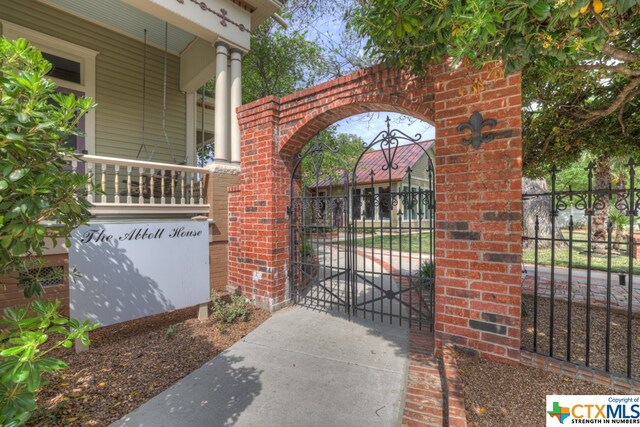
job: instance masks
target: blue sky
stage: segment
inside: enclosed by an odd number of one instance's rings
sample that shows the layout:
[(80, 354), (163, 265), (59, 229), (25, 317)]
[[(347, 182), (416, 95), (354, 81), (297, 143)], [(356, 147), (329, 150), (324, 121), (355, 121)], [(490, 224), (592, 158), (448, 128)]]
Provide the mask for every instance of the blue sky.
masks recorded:
[(383, 113), (371, 113), (354, 116), (343, 120), (337, 123), (339, 133), (346, 133), (358, 135), (366, 142), (371, 142), (378, 133), (386, 128), (385, 121), (388, 115), (391, 119), (391, 129), (397, 129), (414, 138), (419, 134), (421, 135), (420, 141), (435, 139), (435, 128), (428, 123), (399, 114), (390, 112)]

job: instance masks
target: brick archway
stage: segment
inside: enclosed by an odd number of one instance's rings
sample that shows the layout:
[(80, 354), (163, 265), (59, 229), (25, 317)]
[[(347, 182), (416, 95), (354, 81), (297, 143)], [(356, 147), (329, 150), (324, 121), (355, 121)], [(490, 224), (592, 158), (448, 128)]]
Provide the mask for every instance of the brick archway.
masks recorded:
[[(436, 249), (437, 280), (436, 291), (436, 344), (450, 341), (500, 359), (519, 361), (521, 294), (521, 83), (519, 74), (502, 78), (491, 66), (477, 72), (461, 68), (454, 70), (443, 64), (432, 67), (421, 79), (381, 66), (375, 66), (281, 98), (268, 97), (243, 106), (238, 111), (242, 136), (241, 159), (241, 185), (229, 188), (229, 286), (238, 289), (261, 305), (275, 309), (287, 303), (288, 235), (287, 209), (290, 171), (294, 158), (311, 138), (328, 126), (346, 117), (372, 111), (392, 111), (406, 114), (430, 123), (436, 127), (436, 191), (437, 195), (436, 234), (438, 245)], [(462, 143), (457, 126), (467, 122), (474, 110), (498, 122), (493, 131), (508, 131), (509, 137), (499, 138), (476, 149)]]

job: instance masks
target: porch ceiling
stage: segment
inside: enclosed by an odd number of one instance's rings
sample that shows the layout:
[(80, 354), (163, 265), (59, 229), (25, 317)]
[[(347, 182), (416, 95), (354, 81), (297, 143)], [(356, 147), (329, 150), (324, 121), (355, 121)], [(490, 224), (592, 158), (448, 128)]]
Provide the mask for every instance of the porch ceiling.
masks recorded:
[[(138, 9), (120, 0), (40, 0), (46, 4), (60, 8), (75, 15), (79, 15), (89, 20), (129, 35), (134, 38), (142, 40), (144, 35), (144, 29), (147, 28), (147, 39), (150, 44), (160, 47), (164, 47), (165, 39), (165, 22)], [(189, 45), (195, 36), (170, 24), (168, 30), (168, 50), (176, 54), (180, 53)]]

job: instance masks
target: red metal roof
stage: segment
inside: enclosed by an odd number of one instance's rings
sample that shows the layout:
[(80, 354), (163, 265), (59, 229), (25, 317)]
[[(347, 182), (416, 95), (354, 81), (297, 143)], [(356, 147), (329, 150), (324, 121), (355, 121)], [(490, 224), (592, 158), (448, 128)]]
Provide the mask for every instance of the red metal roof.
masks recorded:
[[(371, 172), (373, 171), (373, 183), (395, 182), (401, 181), (406, 174), (408, 168), (414, 168), (415, 164), (419, 161), (428, 149), (432, 147), (435, 142), (434, 140), (420, 142), (406, 145), (401, 145), (397, 147), (393, 161), (394, 166), (397, 165), (397, 169), (391, 169), (391, 177), (389, 177), (389, 170), (382, 170), (387, 163), (385, 155), (381, 149), (366, 152), (360, 160), (357, 166), (356, 181), (356, 185), (371, 184)], [(317, 188), (327, 187), (330, 185), (338, 185), (330, 179), (326, 179), (318, 183)]]

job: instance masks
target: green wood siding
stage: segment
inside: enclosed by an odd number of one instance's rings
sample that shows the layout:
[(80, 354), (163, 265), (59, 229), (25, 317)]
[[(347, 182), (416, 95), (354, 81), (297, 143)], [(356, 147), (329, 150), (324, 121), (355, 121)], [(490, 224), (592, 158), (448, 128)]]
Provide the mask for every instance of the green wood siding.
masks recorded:
[[(96, 61), (96, 151), (97, 155), (127, 158), (135, 158), (142, 141), (143, 57), (143, 43), (33, 0), (0, 0), (0, 19), (8, 21), (99, 52)], [(147, 80), (145, 138), (149, 153), (142, 152), (140, 159), (147, 160), (154, 144), (158, 144), (152, 161), (175, 163), (185, 161), (185, 96), (179, 89), (180, 59), (169, 53), (167, 61), (167, 101), (166, 128), (171, 150), (165, 141), (162, 128), (163, 102), (163, 50), (147, 46)], [(140, 28), (141, 38), (144, 29)]]

